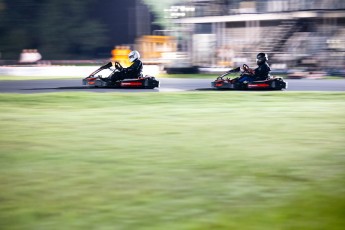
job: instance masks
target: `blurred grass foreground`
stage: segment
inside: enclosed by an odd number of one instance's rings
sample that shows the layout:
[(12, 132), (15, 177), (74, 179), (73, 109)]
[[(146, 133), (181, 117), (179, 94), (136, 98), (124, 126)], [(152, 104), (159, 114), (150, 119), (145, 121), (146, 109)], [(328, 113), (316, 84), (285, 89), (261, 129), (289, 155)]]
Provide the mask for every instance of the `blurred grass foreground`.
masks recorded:
[(74, 93), (19, 95), (0, 94), (0, 229), (206, 229), (343, 229), (345, 222), (344, 212), (345, 208), (345, 170), (344, 165), (345, 97), (344, 93), (250, 92), (189, 92), (185, 93), (88, 94)]

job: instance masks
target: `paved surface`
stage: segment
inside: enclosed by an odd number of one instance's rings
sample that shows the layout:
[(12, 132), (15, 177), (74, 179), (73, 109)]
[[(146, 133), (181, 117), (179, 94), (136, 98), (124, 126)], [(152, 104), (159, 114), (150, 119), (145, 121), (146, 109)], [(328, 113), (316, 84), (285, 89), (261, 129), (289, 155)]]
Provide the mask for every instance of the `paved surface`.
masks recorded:
[[(160, 82), (160, 88), (152, 89), (117, 89), (95, 88), (90, 88), (86, 86), (82, 86), (82, 79), (62, 79), (60, 80), (42, 80), (0, 81), (0, 93), (38, 93), (70, 91), (91, 92), (98, 92), (102, 93), (107, 92), (170, 92), (179, 91), (202, 90), (213, 90), (210, 86), (212, 79), (158, 79)], [(333, 80), (305, 80), (301, 79), (299, 80), (285, 79), (288, 83), (288, 91), (345, 91), (345, 79)]]

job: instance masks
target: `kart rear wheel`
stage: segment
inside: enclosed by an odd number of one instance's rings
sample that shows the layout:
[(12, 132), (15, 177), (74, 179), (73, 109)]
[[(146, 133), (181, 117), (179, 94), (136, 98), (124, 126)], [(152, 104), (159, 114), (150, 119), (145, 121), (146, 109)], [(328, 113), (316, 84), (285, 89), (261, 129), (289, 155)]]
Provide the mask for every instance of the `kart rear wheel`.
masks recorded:
[(271, 87), (272, 89), (276, 89), (276, 82), (274, 81), (271, 82)]

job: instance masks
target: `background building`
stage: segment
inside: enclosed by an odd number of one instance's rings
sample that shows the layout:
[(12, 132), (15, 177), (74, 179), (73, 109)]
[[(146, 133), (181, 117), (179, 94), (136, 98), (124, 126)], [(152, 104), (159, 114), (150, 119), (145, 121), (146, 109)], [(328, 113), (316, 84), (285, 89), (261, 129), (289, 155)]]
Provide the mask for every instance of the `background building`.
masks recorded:
[(183, 39), (181, 43), (188, 44), (186, 51), (194, 64), (201, 66), (234, 66), (244, 62), (254, 65), (256, 52), (265, 52), (269, 54), (270, 62), (276, 67), (290, 67), (303, 66), (307, 68), (336, 70), (344, 69), (345, 60), (345, 1), (339, 0), (272, 0), (250, 1), (228, 0), (190, 0), (185, 4), (175, 5), (168, 11), (179, 28), (180, 34)]

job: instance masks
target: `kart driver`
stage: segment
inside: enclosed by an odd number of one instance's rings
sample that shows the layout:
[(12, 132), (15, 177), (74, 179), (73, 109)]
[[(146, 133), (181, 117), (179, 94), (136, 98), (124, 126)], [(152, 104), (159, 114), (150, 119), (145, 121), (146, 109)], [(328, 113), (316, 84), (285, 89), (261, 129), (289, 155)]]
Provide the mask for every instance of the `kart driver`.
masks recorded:
[(129, 53), (128, 57), (132, 65), (126, 68), (118, 69), (118, 68), (116, 69), (120, 71), (113, 71), (113, 73), (107, 78), (102, 78), (102, 80), (106, 81), (115, 82), (119, 80), (130, 79), (134, 79), (140, 77), (142, 73), (143, 65), (140, 59), (140, 54), (138, 51), (134, 50)]
[[(258, 54), (257, 55), (256, 62), (258, 66), (257, 68), (253, 70), (251, 69), (245, 70), (245, 71), (238, 80), (239, 82), (243, 83), (250, 82), (258, 80), (265, 80), (270, 77), (269, 73), (271, 69), (270, 68), (267, 62), (268, 60), (267, 54), (265, 53), (260, 53)], [(239, 66), (236, 70), (240, 71), (240, 70)]]

